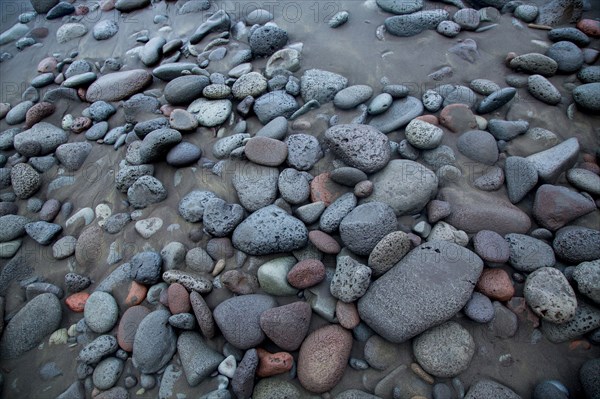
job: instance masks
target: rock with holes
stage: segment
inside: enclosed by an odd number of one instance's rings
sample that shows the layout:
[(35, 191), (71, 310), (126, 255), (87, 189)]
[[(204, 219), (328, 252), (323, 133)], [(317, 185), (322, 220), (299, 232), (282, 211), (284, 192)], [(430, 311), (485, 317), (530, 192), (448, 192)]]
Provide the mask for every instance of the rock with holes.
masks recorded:
[(340, 124), (332, 127), (327, 130), (325, 134), (325, 141), (331, 150), (348, 165), (361, 170), (366, 173), (373, 173), (385, 167), (390, 159), (390, 146), (387, 136), (374, 127), (368, 125), (354, 124)]
[(536, 314), (545, 320), (558, 324), (567, 322), (575, 316), (577, 305), (577, 300), (573, 289), (570, 285), (566, 278), (558, 269), (547, 267), (542, 267), (529, 275), (525, 283), (524, 294), (527, 303)]

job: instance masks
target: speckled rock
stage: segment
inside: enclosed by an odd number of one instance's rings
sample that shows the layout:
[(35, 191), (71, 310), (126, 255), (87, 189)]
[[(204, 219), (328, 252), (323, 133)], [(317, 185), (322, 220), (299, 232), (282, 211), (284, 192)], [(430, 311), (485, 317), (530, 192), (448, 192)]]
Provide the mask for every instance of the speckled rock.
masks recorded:
[(12, 183), (12, 188), (17, 198), (22, 199), (27, 199), (34, 195), (39, 189), (41, 185), (41, 178), (39, 173), (31, 166), (25, 163), (19, 163), (12, 168), (10, 172), (10, 179)]
[(440, 128), (430, 123), (418, 119), (414, 119), (405, 127), (405, 132), (406, 138), (411, 145), (419, 149), (424, 150), (436, 148), (441, 143), (443, 136), (443, 130)]
[(347, 78), (335, 73), (318, 69), (312, 69), (305, 71), (301, 78), (301, 94), (305, 103), (311, 100), (317, 100), (321, 105), (333, 100), (335, 96), (338, 92), (346, 87), (348, 82)]
[(323, 152), (317, 138), (311, 135), (305, 134), (294, 134), (287, 137), (285, 141), (288, 147), (288, 153), (287, 164), (298, 170), (305, 171), (310, 170), (319, 159), (323, 156)]
[(396, 230), (397, 226), (396, 218), (393, 209), (385, 203), (375, 201), (360, 205), (348, 213), (341, 221), (339, 228), (341, 240), (349, 250), (360, 255), (368, 255), (383, 237)]
[(600, 278), (600, 259), (588, 262), (583, 262), (578, 265), (573, 272), (573, 278), (577, 284), (577, 288), (579, 292), (591, 299), (598, 304), (600, 304), (600, 290), (599, 286)]
[(275, 168), (256, 164), (251, 162), (242, 162), (237, 164), (233, 174), (232, 181), (234, 187), (236, 191), (241, 205), (246, 209), (251, 212), (259, 210), (273, 203), (277, 196), (277, 192), (279, 171)]
[(344, 302), (349, 303), (353, 302), (362, 297), (369, 287), (371, 274), (371, 270), (366, 266), (361, 264), (349, 256), (338, 256), (336, 264), (336, 270), (331, 282), (330, 291), (333, 296)]
[(581, 262), (592, 261), (596, 259), (600, 259), (600, 245), (597, 244), (600, 242), (600, 231), (583, 227), (575, 226), (567, 226), (558, 230), (552, 243), (553, 249), (558, 257), (570, 263), (576, 264)]
[(600, 101), (598, 100), (600, 91), (600, 83), (588, 83), (577, 87), (573, 92), (573, 98), (580, 109), (590, 112), (600, 112)]
[(524, 295), (527, 302), (535, 314), (548, 321), (559, 324), (570, 321), (575, 315), (577, 304), (577, 300), (574, 292), (566, 278), (559, 270), (547, 267), (543, 267), (530, 274), (525, 282)]
[(256, 99), (253, 106), (253, 110), (261, 123), (265, 125), (276, 118), (282, 116), (288, 118), (299, 108), (299, 106), (295, 98), (283, 90), (276, 90), (262, 95)]
[(217, 197), (212, 191), (206, 191), (196, 190), (190, 192), (181, 199), (178, 209), (179, 213), (187, 222), (194, 223), (202, 220), (206, 204), (212, 199), (217, 198)]
[(527, 272), (531, 272), (542, 267), (552, 267), (555, 263), (555, 258), (554, 253), (551, 247), (543, 241), (523, 234), (507, 234), (504, 239), (509, 243), (510, 251), (509, 264), (518, 271)]
[(148, 206), (162, 201), (167, 198), (167, 191), (161, 182), (157, 179), (151, 176), (146, 175), (139, 178), (131, 185), (127, 191), (127, 197), (130, 204), (135, 208), (144, 208)]
[(387, 18), (384, 22), (387, 32), (396, 36), (407, 37), (414, 36), (428, 29), (435, 29), (439, 23), (449, 18), (448, 12), (442, 9), (438, 9), (434, 10), (420, 11), (405, 15), (400, 15)]
[(390, 269), (406, 255), (411, 250), (411, 241), (409, 235), (401, 231), (393, 231), (382, 238), (376, 245), (371, 252), (368, 259), (368, 266), (372, 268), (374, 276), (381, 276)]
[(334, 104), (337, 108), (344, 109), (350, 109), (354, 108), (360, 104), (365, 102), (370, 99), (373, 94), (373, 90), (370, 86), (366, 85), (353, 85), (339, 91), (335, 96), (333, 100)]
[(511, 389), (506, 386), (491, 380), (482, 379), (471, 385), (464, 399), (494, 398), (495, 399), (522, 399), (520, 395), (517, 394)]
[(23, 155), (29, 157), (39, 156), (48, 154), (54, 151), (58, 146), (67, 142), (68, 138), (65, 131), (47, 122), (39, 122), (30, 129), (23, 132), (19, 133), (14, 136), (14, 146), (17, 151)]
[(375, 116), (369, 121), (369, 125), (374, 127), (386, 134), (392, 131), (400, 128), (408, 124), (412, 120), (423, 113), (424, 108), (423, 105), (419, 99), (411, 96), (409, 96), (394, 101), (387, 111), (379, 115)]
[(531, 75), (528, 79), (528, 90), (531, 95), (537, 99), (550, 105), (555, 105), (559, 103), (561, 99), (561, 95), (557, 88), (547, 79), (541, 75)]
[(386, 166), (390, 158), (390, 148), (387, 136), (382, 133), (375, 128), (367, 125), (351, 124), (343, 124), (341, 125), (336, 125), (328, 129), (325, 134), (325, 141), (332, 151), (348, 165), (361, 170), (366, 173), (372, 173), (381, 169)]
[(284, 46), (288, 40), (288, 35), (286, 31), (276, 26), (261, 26), (252, 32), (248, 41), (253, 54), (254, 55), (259, 57), (271, 55)]
[(457, 142), (457, 146), (460, 152), (471, 159), (488, 165), (492, 165), (498, 160), (498, 149), (496, 139), (490, 133), (479, 130), (473, 130), (464, 133), (460, 136)]
[(558, 68), (556, 61), (549, 57), (538, 53), (530, 53), (518, 56), (512, 59), (509, 64), (511, 68), (531, 74), (539, 74), (545, 76), (551, 76), (555, 74)]
[(224, 359), (224, 356), (212, 349), (197, 332), (187, 331), (180, 334), (177, 340), (177, 349), (185, 375), (187, 381), (190, 386), (196, 386), (213, 373)]

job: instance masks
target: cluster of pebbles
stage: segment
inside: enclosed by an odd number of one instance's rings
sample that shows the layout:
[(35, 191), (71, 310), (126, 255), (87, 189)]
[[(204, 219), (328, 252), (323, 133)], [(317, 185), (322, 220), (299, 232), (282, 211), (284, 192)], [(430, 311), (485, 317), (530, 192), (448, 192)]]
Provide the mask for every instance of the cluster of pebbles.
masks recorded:
[[(57, 54), (41, 59), (20, 104), (0, 103), (0, 152), (0, 303), (2, 311), (0, 358), (6, 361), (44, 350), (43, 343), (77, 348), (70, 373), (78, 379), (66, 382), (56, 362), (46, 358), (38, 373), (62, 387), (58, 398), (180, 397), (178, 390), (187, 383), (187, 396), (207, 398), (293, 398), (310, 397), (361, 398), (521, 398), (509, 382), (483, 376), (465, 387), (460, 379), (478, 350), (473, 331), (488, 328), (496, 338), (510, 340), (520, 328), (532, 328), (535, 339), (586, 347), (597, 357), (579, 365), (579, 381), (533, 380), (528, 397), (548, 399), (575, 397), (597, 398), (600, 394), (600, 231), (597, 227), (600, 186), (599, 148), (582, 148), (578, 137), (562, 137), (527, 120), (506, 120), (500, 112), (527, 95), (575, 120), (600, 113), (600, 67), (596, 65), (600, 21), (580, 18), (586, 5), (577, 1), (552, 1), (540, 8), (517, 1), (477, 0), (471, 9), (458, 0), (444, 2), (444, 7), (424, 1), (376, 0), (381, 12), (392, 13), (376, 31), (377, 38), (414, 36), (429, 28), (449, 37), (493, 29), (504, 14), (514, 14), (513, 24), (530, 23), (549, 32), (546, 51), (506, 55), (506, 88), (488, 79), (472, 79), (468, 85), (441, 84), (420, 94), (386, 80), (380, 90), (327, 70), (302, 68), (302, 43), (291, 43), (288, 32), (275, 24), (270, 11), (258, 9), (238, 19), (206, 1), (190, 0), (182, 5), (180, 13), (212, 12), (187, 38), (171, 37), (169, 28), (134, 36), (139, 44), (124, 55), (99, 62)], [(0, 35), (3, 48), (33, 52), (44, 39), (44, 28), (31, 25), (62, 18), (55, 41), (68, 44), (87, 35), (100, 42), (120, 34), (117, 19), (105, 18), (88, 28), (82, 17), (92, 11), (114, 16), (152, 7), (149, 0), (104, 0), (99, 3), (30, 0), (35, 10), (18, 15), (19, 22)], [(96, 187), (100, 191), (112, 190), (125, 207), (106, 203), (78, 208), (57, 194), (78, 184), (77, 178), (97, 154), (109, 151), (119, 154), (111, 187)], [(69, 265), (62, 282), (49, 283), (21, 251), (28, 239), (51, 248), (53, 261)], [(169, 193), (165, 175), (180, 181), (184, 169), (202, 170), (221, 183), (217, 188), (200, 180), (184, 193)], [(467, 37), (450, 50), (471, 63), (479, 56), (476, 43)], [(64, 103), (87, 105), (81, 112), (65, 113), (60, 125), (49, 122)], [(132, 225), (140, 246), (130, 255), (120, 245)], [(316, 131), (309, 118), (327, 108), (327, 130)], [(351, 20), (351, 10), (337, 13), (328, 22), (333, 30)], [(399, 345), (411, 342), (411, 361), (398, 364)], [(358, 378), (353, 389), (339, 389), (350, 368)], [(577, 26), (550, 28), (570, 11)], [(572, 75), (568, 92), (548, 79)], [(175, 229), (187, 232), (185, 243), (164, 238)], [(519, 139), (533, 144), (534, 152), (514, 151)], [(213, 137), (202, 149), (192, 138), (201, 134)], [(447, 66), (429, 78), (442, 81), (451, 73)], [(11, 54), (5, 51), (0, 58), (11, 69)], [(168, 212), (176, 212), (173, 225), (165, 226)], [(4, 300), (16, 290), (23, 301)], [(257, 118), (262, 127), (253, 130), (248, 120)], [(168, 17), (156, 14), (153, 21), (164, 24)], [(12, 396), (10, 384), (4, 384), (5, 395)], [(483, 171), (475, 178), (471, 166)]]

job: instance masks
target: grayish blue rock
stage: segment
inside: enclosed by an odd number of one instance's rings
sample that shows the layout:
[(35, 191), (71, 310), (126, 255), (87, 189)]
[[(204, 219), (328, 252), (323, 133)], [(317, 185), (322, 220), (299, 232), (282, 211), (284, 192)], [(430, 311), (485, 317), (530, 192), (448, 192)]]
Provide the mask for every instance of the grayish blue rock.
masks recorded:
[(369, 254), (381, 239), (397, 229), (397, 223), (394, 211), (388, 204), (380, 202), (368, 202), (368, 203), (357, 206), (344, 217), (339, 226), (340, 236), (342, 241), (347, 248), (354, 253), (365, 256)]
[(157, 372), (161, 369), (169, 362), (176, 350), (177, 337), (173, 329), (168, 323), (168, 319), (171, 315), (169, 311), (164, 309), (160, 309), (152, 312), (145, 317), (139, 325), (134, 339), (132, 360), (134, 365), (141, 373), (150, 374)]
[(224, 356), (210, 348), (198, 332), (187, 331), (180, 334), (177, 343), (177, 349), (181, 362), (187, 382), (192, 387), (197, 385), (213, 373), (224, 359)]
[(321, 105), (333, 100), (336, 94), (347, 86), (348, 82), (347, 78), (335, 73), (318, 69), (310, 69), (305, 72), (300, 79), (301, 93), (303, 99), (305, 103), (311, 100), (317, 100)]
[(406, 125), (413, 119), (422, 114), (424, 110), (423, 105), (420, 100), (411, 96), (409, 96), (404, 98), (394, 101), (387, 111), (379, 115), (375, 116), (369, 121), (369, 125), (373, 126), (383, 133), (389, 133)]

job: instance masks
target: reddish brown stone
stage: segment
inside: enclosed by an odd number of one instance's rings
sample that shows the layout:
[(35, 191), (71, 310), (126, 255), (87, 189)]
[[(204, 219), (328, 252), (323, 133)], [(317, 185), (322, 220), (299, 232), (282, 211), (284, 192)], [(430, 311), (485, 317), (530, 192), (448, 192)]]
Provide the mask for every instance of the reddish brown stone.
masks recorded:
[(357, 309), (355, 303), (346, 303), (338, 300), (336, 306), (336, 316), (341, 326), (345, 328), (350, 330), (356, 327), (360, 322), (360, 317)]
[(576, 27), (583, 32), (589, 36), (596, 37), (600, 37), (600, 21), (589, 19), (582, 19), (577, 23)]
[(133, 350), (133, 345), (135, 334), (140, 323), (150, 312), (150, 310), (143, 306), (133, 306), (126, 310), (120, 320), (117, 331), (117, 340), (120, 347), (124, 350), (130, 352)]
[(257, 376), (263, 378), (285, 373), (291, 369), (293, 365), (293, 358), (290, 353), (284, 352), (271, 353), (261, 348), (257, 348), (257, 354), (259, 358), (259, 364), (256, 373)]
[(78, 134), (84, 131), (85, 131), (91, 127), (92, 123), (91, 119), (86, 117), (76, 117), (71, 126), (71, 131)]
[(73, 294), (66, 298), (65, 302), (67, 306), (70, 310), (74, 312), (81, 313), (84, 311), (85, 304), (90, 295), (89, 293), (85, 292), (79, 292), (74, 294)]
[(468, 106), (464, 104), (452, 104), (443, 108), (440, 114), (439, 120), (441, 125), (455, 133), (460, 133), (478, 128), (475, 116)]
[(600, 165), (599, 167), (596, 163), (588, 162), (584, 162), (579, 165), (580, 169), (581, 168), (589, 171), (598, 175), (600, 175)]
[(288, 273), (287, 278), (289, 283), (294, 287), (300, 289), (311, 287), (321, 282), (325, 277), (325, 268), (323, 263), (316, 259), (306, 259), (299, 262), (295, 265), (292, 268)]
[(585, 152), (582, 156), (583, 161), (586, 162), (590, 162), (594, 163), (596, 162), (596, 158), (594, 154), (586, 153)]
[(420, 120), (436, 125), (440, 124), (439, 123), (439, 119), (434, 115), (422, 115), (415, 118), (416, 119)]
[(10, 104), (8, 103), (0, 103), (0, 119), (2, 119), (7, 115), (11, 108)]
[(269, 309), (263, 312), (260, 317), (260, 326), (264, 333), (277, 345), (282, 349), (288, 351), (294, 351), (299, 348), (307, 334), (310, 324), (312, 312), (309, 303), (299, 301), (290, 304)]
[(54, 104), (46, 102), (41, 102), (34, 105), (28, 110), (26, 114), (25, 127), (30, 128), (37, 123), (41, 121), (45, 118), (53, 114), (55, 110)]
[(196, 291), (192, 291), (190, 295), (190, 300), (193, 311), (199, 326), (202, 333), (207, 339), (211, 339), (214, 337), (215, 333), (214, 321), (211, 310), (210, 310), (203, 297)]
[(314, 230), (309, 232), (309, 239), (315, 246), (318, 249), (322, 252), (328, 254), (336, 254), (340, 252), (341, 248), (338, 242), (332, 237), (326, 233), (319, 230)]
[(132, 281), (129, 288), (128, 294), (125, 300), (125, 306), (129, 307), (132, 306), (138, 305), (142, 303), (146, 297), (148, 289), (145, 285), (139, 283), (134, 281)]
[(42, 39), (47, 37), (49, 33), (49, 29), (45, 27), (35, 27), (29, 32), (27, 36), (36, 39)]
[(310, 190), (311, 202), (316, 202), (323, 201), (327, 207), (328, 206), (342, 195), (350, 191), (350, 188), (344, 186), (337, 183), (330, 179), (330, 174), (329, 172), (323, 173), (317, 176), (311, 181)]
[(526, 302), (525, 298), (521, 297), (512, 297), (507, 303), (507, 307), (521, 318), (522, 318), (532, 323), (532, 328), (536, 328), (540, 325), (540, 321), (538, 316), (530, 309)]
[(168, 291), (168, 300), (169, 308), (172, 314), (184, 313), (188, 313), (191, 309), (190, 298), (189, 294), (186, 288), (182, 285), (178, 283), (174, 283), (169, 286)]
[(82, 87), (81, 87), (77, 89), (77, 94), (81, 101), (86, 101), (86, 89)]
[(374, 187), (373, 183), (369, 180), (363, 180), (355, 185), (354, 190), (354, 194), (359, 198), (365, 198), (371, 195), (373, 191)]
[(502, 269), (484, 269), (477, 283), (476, 288), (477, 290), (491, 299), (501, 301), (509, 301), (513, 296), (515, 291), (508, 273)]
[(573, 190), (563, 186), (558, 186), (547, 184), (540, 186), (536, 193), (533, 208), (533, 216), (540, 225), (552, 231), (559, 229), (578, 217), (588, 214), (596, 209), (594, 201)]
[(37, 71), (41, 73), (45, 73), (52, 72), (56, 69), (58, 62), (55, 57), (48, 57), (43, 59), (39, 62), (39, 63), (37, 67)]
[(505, 58), (505, 64), (508, 68), (510, 65), (510, 63), (513, 59), (517, 57), (517, 54), (514, 52), (508, 52)]
[(224, 272), (221, 276), (221, 281), (224, 286), (228, 289), (234, 293), (241, 295), (253, 294), (259, 289), (259, 285), (257, 277), (240, 270), (231, 270)]

